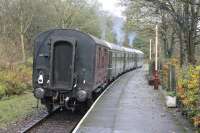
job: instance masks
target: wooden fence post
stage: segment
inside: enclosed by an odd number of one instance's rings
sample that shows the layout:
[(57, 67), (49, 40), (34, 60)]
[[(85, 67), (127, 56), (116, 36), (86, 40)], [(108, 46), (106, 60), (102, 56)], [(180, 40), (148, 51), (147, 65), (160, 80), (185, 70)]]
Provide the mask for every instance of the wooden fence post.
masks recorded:
[(173, 64), (171, 67), (171, 85), (172, 91), (176, 91), (176, 75), (175, 66)]
[(168, 80), (167, 91), (175, 91), (176, 89), (176, 79), (175, 66), (170, 64), (168, 66)]

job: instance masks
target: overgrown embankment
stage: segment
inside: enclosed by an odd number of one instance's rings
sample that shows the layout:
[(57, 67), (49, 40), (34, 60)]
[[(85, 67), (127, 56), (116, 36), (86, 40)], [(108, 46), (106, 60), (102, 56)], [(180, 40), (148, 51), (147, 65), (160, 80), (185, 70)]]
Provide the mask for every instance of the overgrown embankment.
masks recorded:
[[(200, 66), (192, 66), (192, 65), (181, 67), (177, 64), (180, 64), (176, 61), (178, 60), (172, 59), (163, 65), (162, 70), (161, 76), (162, 78), (162, 84), (163, 88), (167, 90), (170, 93), (174, 93), (176, 97), (177, 95), (178, 101), (178, 106), (181, 110), (183, 115), (187, 118), (192, 121), (195, 127), (200, 127)], [(170, 81), (170, 76), (169, 77), (170, 71), (170, 66), (173, 66), (175, 69), (175, 73), (173, 74), (171, 74), (171, 77), (176, 76), (174, 77), (175, 81), (175, 85), (174, 89), (173, 86), (168, 84), (172, 84)]]
[(32, 63), (29, 63), (25, 64), (20, 64), (7, 67), (1, 67), (0, 70), (0, 99), (4, 97), (8, 97), (14, 95), (20, 95), (24, 93), (26, 91), (30, 91), (31, 89), (32, 70), (31, 64)]
[(4, 97), (4, 98), (0, 100), (0, 128), (5, 127), (8, 125), (6, 124), (10, 124), (18, 120), (19, 119), (26, 117), (26, 116), (35, 110), (33, 107), (36, 107), (36, 103), (37, 103), (35, 98), (34, 98), (32, 93), (31, 92), (27, 92), (20, 96), (16, 95), (8, 97)]
[(0, 67), (0, 128), (5, 127), (6, 125), (16, 121), (26, 116), (26, 115), (31, 113), (36, 105), (36, 100), (33, 95), (32, 92), (32, 62), (27, 61), (27, 62), (22, 64), (8, 65), (4, 65)]

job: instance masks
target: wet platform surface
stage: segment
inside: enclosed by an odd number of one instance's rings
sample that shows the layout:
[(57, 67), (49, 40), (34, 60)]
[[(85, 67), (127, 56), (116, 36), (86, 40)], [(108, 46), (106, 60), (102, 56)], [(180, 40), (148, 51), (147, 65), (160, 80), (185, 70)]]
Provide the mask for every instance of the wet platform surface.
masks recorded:
[(101, 97), (92, 110), (88, 116), (83, 122), (77, 132), (78, 133), (183, 133), (185, 132), (178, 122), (174, 119), (172, 114), (167, 112), (164, 104), (163, 97), (159, 91), (153, 90), (153, 88), (147, 84), (147, 80), (145, 78), (146, 71), (142, 68), (128, 73), (120, 77), (117, 82), (110, 86), (109, 90)]

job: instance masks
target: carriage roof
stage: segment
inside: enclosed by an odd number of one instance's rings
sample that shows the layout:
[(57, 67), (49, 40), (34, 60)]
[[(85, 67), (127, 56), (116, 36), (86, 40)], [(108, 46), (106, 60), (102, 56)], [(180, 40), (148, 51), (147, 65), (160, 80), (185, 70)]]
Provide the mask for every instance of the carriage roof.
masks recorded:
[(80, 33), (87, 36), (93, 40), (95, 44), (103, 46), (108, 48), (112, 50), (115, 50), (125, 52), (129, 52), (141, 54), (145, 54), (141, 51), (136, 49), (124, 47), (123, 46), (119, 46), (119, 45), (108, 42), (104, 40), (102, 40), (88, 33), (83, 32), (76, 29), (51, 29), (53, 30), (49, 30), (45, 32), (43, 32), (36, 36), (35, 38), (39, 39), (46, 38), (43, 36), (48, 36), (52, 34), (57, 31), (70, 31), (70, 30), (75, 32)]

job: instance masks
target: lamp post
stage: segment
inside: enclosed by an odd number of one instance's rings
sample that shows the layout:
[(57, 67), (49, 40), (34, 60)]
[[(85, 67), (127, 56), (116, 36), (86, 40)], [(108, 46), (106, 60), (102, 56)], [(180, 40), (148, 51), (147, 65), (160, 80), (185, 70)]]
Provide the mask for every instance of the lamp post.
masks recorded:
[(155, 73), (154, 78), (154, 89), (157, 90), (159, 86), (159, 82), (158, 71), (158, 25), (156, 25), (156, 32), (155, 45), (155, 71), (154, 75)]
[(152, 61), (152, 39), (150, 39), (149, 52), (149, 67), (148, 65), (149, 69), (149, 73), (147, 74), (149, 74), (148, 81), (149, 85), (154, 85), (154, 65)]
[(150, 53), (149, 58), (150, 62), (151, 61), (152, 55), (151, 50), (152, 52), (151, 48), (152, 48), (151, 44), (152, 46), (152, 40), (150, 38), (150, 50), (149, 55)]
[(158, 26), (156, 24), (156, 37), (155, 41), (156, 39), (155, 46), (155, 71), (159, 70), (158, 69)]

